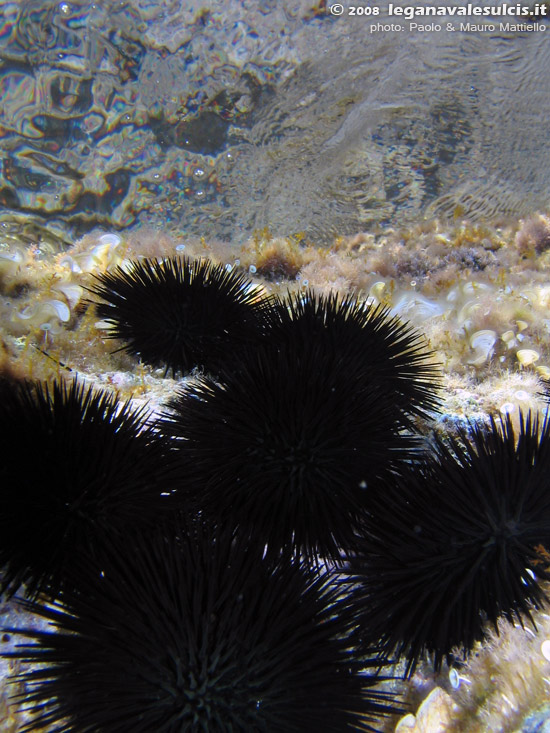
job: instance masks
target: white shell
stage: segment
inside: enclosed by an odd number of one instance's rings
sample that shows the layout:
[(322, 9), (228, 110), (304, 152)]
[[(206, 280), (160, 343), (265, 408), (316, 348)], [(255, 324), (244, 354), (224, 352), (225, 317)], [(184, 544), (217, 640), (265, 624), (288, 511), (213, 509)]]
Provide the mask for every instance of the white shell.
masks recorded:
[(531, 349), (522, 349), (517, 351), (516, 356), (518, 360), (522, 366), (527, 366), (532, 364), (539, 360), (541, 354)]
[(98, 238), (101, 244), (114, 246), (116, 247), (121, 242), (121, 238), (117, 235), (113, 233), (107, 233)]
[(492, 355), (495, 343), (497, 339), (497, 335), (495, 331), (485, 329), (475, 332), (470, 338), (470, 345), (474, 352), (473, 358), (469, 359), (467, 363), (478, 366), (489, 360)]
[(0, 251), (0, 261), (5, 261), (11, 263), (20, 263), (23, 261), (23, 257), (22, 253), (18, 250), (14, 252), (4, 251)]
[(56, 285), (53, 289), (62, 293), (65, 297), (68, 303), (70, 308), (74, 308), (79, 302), (81, 298), (84, 291), (82, 287), (76, 284), (66, 283), (61, 283)]
[(391, 311), (400, 316), (409, 318), (412, 316), (422, 320), (442, 315), (446, 310), (439, 302), (432, 301), (413, 291), (403, 295), (395, 304)]
[[(28, 305), (21, 310), (13, 312), (13, 321), (26, 321), (29, 327), (38, 327), (44, 330), (52, 330), (51, 318), (65, 322), (70, 320), (70, 311), (66, 303), (56, 299), (49, 299), (41, 302)], [(50, 328), (44, 328), (49, 324)], [(55, 330), (56, 333), (60, 331)]]
[(504, 332), (501, 336), (502, 341), (506, 344), (507, 348), (511, 348), (517, 344), (514, 331), (510, 330)]
[(43, 315), (51, 315), (56, 316), (60, 320), (65, 322), (70, 319), (70, 311), (67, 305), (62, 301), (55, 299), (44, 301), (40, 306), (40, 313)]

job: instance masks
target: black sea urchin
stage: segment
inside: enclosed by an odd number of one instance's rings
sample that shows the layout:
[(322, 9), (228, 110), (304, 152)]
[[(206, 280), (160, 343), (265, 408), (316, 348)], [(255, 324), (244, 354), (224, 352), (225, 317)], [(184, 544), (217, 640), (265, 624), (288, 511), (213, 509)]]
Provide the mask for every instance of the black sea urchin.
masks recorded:
[(37, 384), (2, 385), (0, 399), (0, 443), (2, 447), (0, 470), (2, 497), (0, 516), (0, 564), (3, 568), (3, 588), (13, 592), (24, 581), (31, 596), (48, 587), (54, 594), (61, 584), (67, 569), (82, 553), (91, 551), (104, 534), (134, 526), (143, 526), (159, 519), (169, 510), (170, 498), (163, 495), (170, 470), (169, 454), (166, 445), (150, 427), (143, 426), (143, 412), (131, 410), (128, 403), (120, 405), (113, 394), (91, 390), (75, 381), (70, 384), (56, 383), (51, 388)]
[(546, 420), (539, 431), (538, 420), (521, 416), (519, 433), (516, 437), (510, 418), (499, 422), (492, 420), (489, 429), (472, 425), (470, 434), (462, 433), (459, 440), (435, 440), (435, 454), (405, 480), (373, 502), (372, 519), (365, 531), (361, 553), (351, 561), (350, 569), (358, 583), (356, 601), (363, 610), (369, 634), (408, 659), (407, 672), (411, 673), (425, 650), (432, 653), (436, 670), (456, 646), (466, 654), (483, 637), (486, 621), (495, 627), (499, 618), (531, 620), (531, 609), (541, 605), (545, 597), (534, 576), (548, 578), (543, 560), (550, 545), (550, 423)]
[(184, 533), (169, 539), (156, 536), (112, 550), (101, 575), (89, 576), (85, 593), (64, 593), (63, 604), (26, 604), (31, 610), (55, 624), (58, 631), (18, 630), (31, 641), (9, 655), (34, 665), (15, 679), (24, 682), (28, 691), (20, 702), (37, 716), (23, 729), (29, 731), (53, 724), (58, 733), (104, 731), (111, 733), (225, 733), (229, 731), (281, 733), (341, 733), (348, 730), (369, 730), (378, 717), (393, 711), (390, 695), (374, 688), (378, 678), (366, 670), (375, 663), (355, 660), (350, 652), (349, 631), (354, 618), (328, 578), (304, 567), (269, 561), (252, 553), (243, 541), (232, 541), (231, 535), (215, 536), (198, 528), (190, 536)]
[(165, 366), (168, 371), (185, 373), (197, 367), (207, 370), (214, 370), (240, 346), (254, 342), (258, 336), (258, 319), (264, 305), (258, 294), (258, 290), (242, 275), (231, 272), (222, 265), (215, 265), (205, 260), (190, 261), (186, 258), (173, 257), (162, 261), (149, 259), (133, 262), (128, 269), (119, 267), (113, 272), (107, 272), (97, 277), (99, 284), (91, 291), (107, 302), (96, 304), (98, 315), (112, 325), (109, 336), (126, 342), (122, 349), (141, 358), (146, 363), (153, 366)]
[(309, 292), (303, 295), (293, 296), (275, 302), (267, 320), (267, 339), (272, 346), (283, 344), (298, 354), (316, 344), (322, 346), (324, 353), (334, 355), (344, 361), (359, 364), (366, 379), (375, 389), (388, 392), (388, 409), (392, 411), (395, 419), (416, 415), (424, 416), (438, 405), (437, 394), (440, 376), (421, 335), (397, 317), (391, 315), (387, 307), (366, 304), (351, 296), (341, 300), (336, 293), (321, 297)]
[(184, 390), (169, 404), (173, 412), (165, 415), (159, 430), (172, 437), (186, 467), (187, 481), (201, 510), (240, 527), (273, 550), (313, 556), (318, 553), (338, 562), (342, 550), (351, 546), (364, 509), (382, 479), (398, 470), (414, 449), (415, 439), (399, 433), (389, 391), (365, 381), (362, 368), (312, 343), (309, 348), (296, 352), (285, 347), (255, 350), (237, 367), (217, 381), (203, 378)]

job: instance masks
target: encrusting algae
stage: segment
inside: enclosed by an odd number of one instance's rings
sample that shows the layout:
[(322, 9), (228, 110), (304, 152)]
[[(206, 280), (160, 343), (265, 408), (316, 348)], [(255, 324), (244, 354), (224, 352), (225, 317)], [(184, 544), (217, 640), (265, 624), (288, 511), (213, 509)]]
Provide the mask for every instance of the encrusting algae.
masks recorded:
[[(67, 366), (83, 375), (93, 372), (104, 383), (99, 374), (132, 373), (135, 378), (135, 362), (114, 351), (92, 309), (87, 288), (94, 287), (93, 275), (140, 257), (166, 257), (184, 253), (191, 258), (204, 257), (243, 272), (268, 293), (300, 292), (310, 288), (319, 293), (352, 291), (369, 302), (383, 304), (425, 334), (454, 389), (472, 390), (489, 377), (499, 380), (504, 404), (514, 401), (514, 392), (504, 388), (514, 372), (546, 378), (550, 375), (550, 322), (546, 317), (550, 300), (550, 254), (543, 245), (548, 232), (540, 223), (547, 221), (541, 214), (528, 220), (492, 228), (463, 221), (446, 227), (436, 220), (408, 230), (393, 229), (336, 240), (332, 248), (318, 248), (300, 238), (275, 238), (266, 230), (258, 233), (229, 258), (227, 244), (200, 240), (174, 242), (170, 237), (145, 232), (129, 233), (124, 240), (114, 234), (90, 234), (63, 253), (47, 253), (6, 241), (0, 251), (0, 313), (4, 346), (12, 362), (25, 373), (47, 379)], [(140, 369), (141, 391), (148, 392), (146, 376), (156, 382), (155, 370)], [(533, 392), (529, 406), (538, 407), (542, 404)], [(132, 377), (128, 386), (131, 393), (139, 386)], [(489, 406), (481, 393), (480, 412)]]

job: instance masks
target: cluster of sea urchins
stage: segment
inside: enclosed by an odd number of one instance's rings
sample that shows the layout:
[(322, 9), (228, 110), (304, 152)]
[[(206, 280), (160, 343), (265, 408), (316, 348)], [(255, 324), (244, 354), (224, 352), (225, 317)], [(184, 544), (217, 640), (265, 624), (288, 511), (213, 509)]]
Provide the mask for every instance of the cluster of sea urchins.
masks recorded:
[[(281, 299), (263, 297), (244, 277), (206, 262), (173, 258), (162, 262), (145, 260), (101, 276), (94, 292), (104, 299), (97, 309), (127, 350), (149, 364), (184, 374), (198, 367), (203, 373), (181, 387), (154, 425), (138, 424), (126, 405), (117, 411), (107, 398), (77, 387), (20, 388), (0, 412), (6, 438), (12, 421), (21, 426), (9, 440), (6, 526), (13, 525), (1, 548), (8, 590), (25, 581), (32, 594), (28, 607), (57, 626), (55, 631), (18, 630), (32, 641), (13, 654), (31, 665), (18, 679), (27, 687), (21, 703), (37, 715), (25, 730), (51, 723), (65, 731), (337, 731), (372, 728), (377, 717), (393, 711), (392, 699), (374, 688), (378, 674), (364, 674), (367, 667), (404, 656), (409, 674), (427, 652), (437, 669), (456, 647), (467, 653), (483, 635), (485, 619), (494, 625), (501, 616), (528, 619), (545, 598), (536, 580), (542, 577), (550, 522), (549, 474), (550, 426), (526, 417), (516, 436), (509, 420), (465, 431), (453, 440), (433, 439), (430, 451), (415, 425), (437, 408), (438, 372), (420, 336), (382, 307), (347, 298), (306, 293)], [(26, 488), (35, 504), (12, 499), (16, 468), (24, 475), (16, 448), (27, 423), (35, 425), (33, 438), (48, 469), (45, 479), (33, 475)], [(34, 535), (50, 515), (58, 522), (40, 545)]]
[[(26, 663), (15, 679), (20, 707), (32, 715), (20, 730), (42, 730), (45, 725), (59, 731), (151, 732), (310, 731), (372, 730), (377, 719), (394, 711), (393, 697), (376, 687), (380, 681), (378, 653), (373, 649), (353, 655), (355, 618), (344, 586), (335, 583), (335, 575), (304, 562), (266, 555), (230, 527), (188, 516), (178, 490), (185, 478), (185, 467), (168, 440), (137, 413), (108, 393), (89, 389), (76, 382), (52, 386), (1, 383), (0, 426), (6, 451), (2, 461), (4, 493), (0, 543), (5, 590), (11, 594), (21, 582), (22, 606), (56, 627), (48, 632), (37, 626), (9, 629), (28, 640), (6, 655)], [(35, 447), (34, 462), (24, 452), (30, 439)]]
[[(28, 609), (56, 625), (51, 632), (17, 629), (32, 642), (15, 650), (14, 657), (29, 664), (17, 679), (26, 690), (19, 701), (32, 715), (27, 731), (51, 724), (58, 730), (147, 731), (223, 731), (228, 730), (307, 731), (367, 730), (394, 708), (392, 698), (374, 687), (380, 679), (378, 654), (370, 674), (372, 650), (354, 656), (355, 618), (344, 583), (336, 583), (335, 574), (297, 554), (300, 549), (336, 551), (321, 538), (298, 537), (292, 552), (275, 538), (267, 554), (249, 522), (243, 531), (228, 517), (201, 510), (191, 460), (181, 451), (182, 438), (167, 431), (168, 419), (153, 425), (108, 394), (73, 383), (2, 385), (7, 398), (0, 403), (0, 415), (6, 451), (3, 462), (5, 483), (24, 490), (6, 493), (3, 546), (5, 589), (12, 593), (21, 582)], [(276, 320), (276, 303), (253, 294), (247, 310), (241, 304), (253, 291), (249, 283), (210, 264), (180, 261), (142, 262), (117, 273), (111, 287), (118, 300), (110, 319), (116, 327), (123, 301), (125, 329), (132, 302), (142, 308), (131, 350), (177, 372), (211, 364), (220, 385), (232, 373), (241, 374), (264, 355)], [(411, 438), (399, 436), (404, 418), (379, 414), (402, 462), (410, 455)], [(166, 333), (159, 333), (158, 361), (148, 352), (162, 298), (166, 299)], [(357, 362), (355, 381), (363, 408), (376, 409), (374, 395), (367, 399), (367, 373)], [(37, 449), (36, 462), (28, 467), (22, 454), (30, 438)], [(284, 503), (285, 471), (272, 485)], [(336, 388), (339, 380), (329, 374), (316, 389)], [(292, 383), (292, 362), (286, 349), (288, 370), (279, 388)], [(367, 477), (355, 470), (361, 494), (366, 495)], [(330, 461), (347, 461), (345, 449), (338, 448)], [(342, 375), (343, 356), (334, 355), (332, 366)], [(204, 469), (204, 478), (215, 469), (212, 460)], [(304, 367), (313, 368), (313, 361), (304, 353)], [(353, 498), (355, 514), (362, 510), (362, 503)], [(388, 470), (380, 465), (372, 482)], [(228, 292), (240, 303), (232, 310)], [(313, 483), (295, 484), (301, 493)], [(354, 407), (348, 388), (345, 404)], [(303, 419), (297, 403), (295, 419)]]

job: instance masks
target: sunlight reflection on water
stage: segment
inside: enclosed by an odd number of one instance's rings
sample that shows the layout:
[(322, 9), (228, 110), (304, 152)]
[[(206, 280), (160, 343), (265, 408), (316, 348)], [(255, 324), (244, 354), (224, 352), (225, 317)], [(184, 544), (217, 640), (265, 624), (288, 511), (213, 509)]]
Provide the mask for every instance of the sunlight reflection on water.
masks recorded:
[(134, 0), (130, 3), (3, 2), (0, 35), (0, 146), (2, 153), (0, 185), (1, 222), (8, 228), (30, 223), (70, 239), (98, 226), (109, 230), (148, 225), (186, 234), (238, 241), (265, 227), (281, 235), (303, 232), (315, 242), (330, 242), (335, 235), (359, 232), (380, 224), (402, 224), (425, 215), (452, 216), (454, 211), (475, 218), (524, 215), (545, 204), (550, 164), (545, 128), (550, 109), (550, 54), (545, 32), (516, 33), (496, 32), (408, 32), (370, 33), (367, 18), (334, 17), (298, 0), (279, 5), (262, 0), (211, 4), (208, 10)]

